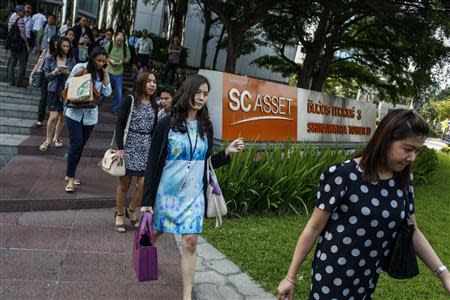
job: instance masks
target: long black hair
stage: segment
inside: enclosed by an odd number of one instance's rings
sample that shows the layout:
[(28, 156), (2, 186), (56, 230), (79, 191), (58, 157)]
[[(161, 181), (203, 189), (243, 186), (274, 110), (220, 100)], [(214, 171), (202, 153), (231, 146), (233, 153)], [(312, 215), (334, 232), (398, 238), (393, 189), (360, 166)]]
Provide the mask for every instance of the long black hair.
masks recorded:
[(55, 41), (57, 43), (59, 38), (58, 37), (57, 35), (53, 35), (50, 39), (48, 47), (48, 52), (50, 55), (51, 56), (55, 56), (57, 52), (56, 51), (57, 47), (56, 49)]
[[(174, 121), (172, 127), (173, 130), (182, 132), (186, 132), (185, 122), (188, 117), (188, 112), (191, 106), (194, 105), (194, 97), (199, 88), (202, 84), (207, 84), (209, 92), (210, 88), (210, 84), (206, 77), (198, 74), (190, 76), (184, 81), (173, 99), (173, 115)], [(212, 126), (207, 107), (206, 104), (197, 113), (197, 119), (199, 123), (198, 130), (201, 136), (204, 136)]]
[[(401, 109), (397, 109), (392, 111), (382, 119), (374, 134), (362, 152), (354, 155), (354, 158), (361, 157), (360, 165), (363, 170), (363, 179), (366, 181), (375, 181), (379, 180), (378, 175), (378, 171), (386, 166), (388, 159), (387, 154), (389, 149), (393, 142), (415, 136), (421, 136), (426, 137), (429, 133), (430, 129), (428, 125), (421, 116), (409, 110)], [(408, 164), (398, 175), (400, 179), (400, 185), (405, 188), (408, 184), (410, 176), (410, 167)]]
[(95, 47), (92, 51), (89, 56), (89, 59), (87, 65), (87, 72), (91, 74), (93, 82), (97, 77), (103, 78), (104, 76), (104, 70), (103, 68), (99, 69), (96, 68), (95, 63), (95, 58), (100, 55), (104, 55), (107, 59), (108, 56), (106, 50), (102, 47), (98, 46), (100, 47)]
[[(65, 57), (69, 58), (73, 56), (72, 55), (71, 51), (72, 45), (70, 41), (67, 37), (62, 37), (58, 39), (57, 45), (56, 47), (55, 56), (60, 57), (60, 58), (66, 56)], [(70, 47), (69, 50), (65, 56), (62, 48), (62, 43), (64, 42), (68, 42)]]

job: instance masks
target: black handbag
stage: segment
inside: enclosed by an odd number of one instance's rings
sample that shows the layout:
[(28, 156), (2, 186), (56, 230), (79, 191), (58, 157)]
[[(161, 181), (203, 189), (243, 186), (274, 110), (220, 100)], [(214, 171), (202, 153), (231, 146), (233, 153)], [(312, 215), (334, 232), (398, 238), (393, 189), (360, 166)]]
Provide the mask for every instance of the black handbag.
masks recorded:
[(418, 265), (415, 251), (413, 243), (413, 238), (415, 226), (411, 219), (408, 208), (409, 206), (409, 196), (408, 191), (405, 191), (406, 199), (404, 207), (405, 213), (405, 217), (402, 222), (397, 233), (396, 239), (389, 255), (384, 261), (382, 265), (382, 270), (386, 272), (391, 277), (398, 279), (409, 279), (418, 275), (419, 273)]

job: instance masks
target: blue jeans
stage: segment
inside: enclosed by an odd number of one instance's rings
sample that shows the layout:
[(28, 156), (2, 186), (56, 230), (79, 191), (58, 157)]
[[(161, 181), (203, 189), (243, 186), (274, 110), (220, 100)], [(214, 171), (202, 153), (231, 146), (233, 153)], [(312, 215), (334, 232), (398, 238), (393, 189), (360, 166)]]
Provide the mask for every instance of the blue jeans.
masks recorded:
[(123, 74), (119, 75), (115, 75), (109, 74), (109, 76), (111, 84), (114, 94), (114, 98), (113, 102), (112, 109), (113, 112), (117, 112), (119, 110), (122, 98), (123, 92)]
[(78, 122), (67, 117), (65, 119), (70, 141), (70, 146), (68, 154), (67, 163), (66, 176), (71, 177), (75, 177), (76, 170), (82, 154), (85, 145), (91, 133), (95, 126), (93, 125), (83, 125), (82, 122), (84, 121)]

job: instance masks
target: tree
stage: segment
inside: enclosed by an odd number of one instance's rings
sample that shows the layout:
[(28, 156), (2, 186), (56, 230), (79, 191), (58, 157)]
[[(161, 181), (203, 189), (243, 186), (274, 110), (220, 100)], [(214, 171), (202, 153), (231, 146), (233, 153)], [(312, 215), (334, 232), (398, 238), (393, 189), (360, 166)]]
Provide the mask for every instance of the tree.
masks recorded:
[(219, 21), (219, 17), (213, 17), (212, 14), (211, 10), (209, 8), (202, 4), (200, 0), (196, 0), (198, 5), (200, 8), (202, 12), (203, 16), (203, 21), (205, 25), (204, 30), (202, 41), (202, 48), (201, 52), (200, 69), (205, 68), (206, 61), (207, 55), (207, 47), (208, 43), (214, 36), (215, 35), (211, 35), (210, 30), (211, 32), (211, 27)]
[[(347, 81), (347, 86), (354, 86), (355, 81), (360, 88), (373, 88), (378, 91), (380, 98), (397, 102), (400, 97), (419, 97), (423, 90), (434, 84), (430, 71), (436, 63), (443, 61), (450, 50), (436, 35), (437, 28), (442, 28), (448, 37), (449, 21), (445, 16), (446, 11), (439, 0), (422, 1), (418, 0), (402, 1), (391, 0), (373, 1), (342, 0), (338, 1), (320, 0), (316, 1), (312, 0), (303, 1), (285, 0), (278, 3), (276, 9), (270, 10), (262, 25), (266, 33), (267, 44), (272, 46), (277, 54), (275, 61), (273, 56), (266, 56), (255, 60), (256, 64), (278, 71), (296, 73), (298, 77), (297, 87), (322, 91), (328, 79)], [(285, 48), (302, 46), (305, 55), (303, 63), (299, 64), (285, 55)], [(291, 25), (290, 30), (286, 30), (286, 23)], [(284, 60), (283, 65), (277, 63)]]
[(226, 1), (220, 0), (202, 0), (204, 5), (218, 16), (227, 33), (227, 55), (225, 69), (226, 72), (235, 73), (236, 62), (241, 45), (244, 33), (251, 28), (256, 25), (264, 19), (268, 11), (275, 2), (274, 0), (262, 0), (258, 1), (252, 0), (230, 0)]
[[(189, 2), (188, 0), (167, 0), (168, 5), (169, 9), (169, 19), (170, 37), (178, 36), (182, 39), (182, 34), (184, 29), (186, 16)], [(150, 4), (156, 8), (162, 0), (142, 0), (145, 5)]]
[(133, 22), (134, 17), (135, 7), (137, 3), (137, 0), (125, 0), (121, 1), (112, 1), (112, 8), (113, 24), (115, 24), (115, 29), (119, 28), (123, 30), (128, 35), (131, 31), (131, 25)]

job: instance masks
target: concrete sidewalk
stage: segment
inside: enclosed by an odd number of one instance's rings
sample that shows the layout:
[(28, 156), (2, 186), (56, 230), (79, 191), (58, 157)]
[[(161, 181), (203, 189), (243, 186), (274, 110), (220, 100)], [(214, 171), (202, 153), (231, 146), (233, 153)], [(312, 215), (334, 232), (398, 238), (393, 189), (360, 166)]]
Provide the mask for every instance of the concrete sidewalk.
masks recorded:
[(162, 237), (158, 242), (159, 281), (139, 283), (136, 278), (131, 265), (132, 246), (134, 234), (132, 228), (123, 234), (112, 231), (113, 209), (90, 209), (74, 211), (16, 212), (0, 213), (0, 299), (181, 299), (182, 291), (182, 283), (180, 271), (180, 256), (174, 238), (169, 235)]

